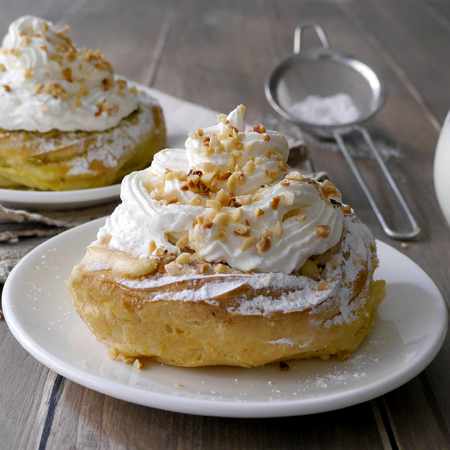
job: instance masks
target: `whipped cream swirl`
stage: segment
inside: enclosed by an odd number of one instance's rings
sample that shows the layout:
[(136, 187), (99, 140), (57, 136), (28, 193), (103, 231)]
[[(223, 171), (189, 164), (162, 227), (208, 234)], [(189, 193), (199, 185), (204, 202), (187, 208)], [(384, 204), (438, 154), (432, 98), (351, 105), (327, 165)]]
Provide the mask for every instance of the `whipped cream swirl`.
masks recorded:
[(11, 24), (0, 49), (0, 128), (8, 130), (23, 130), (45, 132), (55, 129), (62, 131), (101, 131), (115, 126), (138, 107), (137, 94), (128, 88), (126, 81), (115, 77), (110, 63), (97, 51), (76, 48), (68, 35), (66, 28), (36, 17), (25, 16), (18, 19)]
[(233, 269), (241, 271), (294, 273), (309, 257), (323, 253), (339, 242), (343, 228), (343, 213), (339, 206), (340, 194), (330, 182), (320, 183), (287, 168), (288, 146), (286, 139), (277, 132), (266, 130), (261, 124), (246, 130), (244, 123), (245, 107), (240, 105), (227, 116), (221, 116), (218, 124), (209, 128), (196, 130), (187, 140), (184, 149), (166, 149), (156, 155), (150, 168), (128, 175), (122, 182), (121, 196), (122, 202), (99, 232), (98, 239), (113, 249), (124, 251), (138, 257), (148, 257), (163, 250), (177, 254), (188, 248), (204, 261), (226, 263)]

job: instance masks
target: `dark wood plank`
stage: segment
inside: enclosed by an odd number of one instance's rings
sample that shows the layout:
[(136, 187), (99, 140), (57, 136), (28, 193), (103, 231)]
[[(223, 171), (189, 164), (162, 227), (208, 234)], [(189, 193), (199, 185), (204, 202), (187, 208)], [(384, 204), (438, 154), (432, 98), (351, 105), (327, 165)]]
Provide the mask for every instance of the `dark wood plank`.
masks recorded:
[(226, 419), (186, 415), (167, 412), (142, 407), (119, 401), (85, 389), (80, 392), (80, 388), (72, 383), (66, 381), (64, 392), (53, 424), (48, 448), (54, 449), (69, 448), (101, 450), (106, 449), (197, 449), (213, 450), (218, 449), (297, 449), (301, 448), (316, 449), (383, 449), (374, 424), (371, 410), (364, 405), (352, 408), (350, 421), (348, 412), (343, 411), (304, 417), (263, 420), (254, 420)]
[(116, 72), (126, 76), (136, 81), (146, 84), (151, 76), (152, 64), (161, 49), (161, 44), (159, 40), (170, 17), (170, 11), (164, 2), (154, 2), (150, 3), (144, 0), (135, 0), (131, 3), (124, 2), (119, 0), (97, 0), (95, 1), (83, 1), (83, 7), (74, 11), (67, 16), (67, 21), (71, 27), (71, 34), (75, 42), (81, 47), (98, 48), (110, 59)]
[[(1, 406), (0, 423), (0, 449), (38, 449), (40, 437), (46, 421), (48, 403), (56, 375), (33, 359), (27, 352), (20, 347), (10, 333), (5, 322), (0, 321), (0, 351), (2, 355), (2, 362), (0, 366), (0, 402)], [(61, 19), (67, 10), (76, 11), (79, 2), (70, 0), (43, 0), (39, 2), (29, 2), (29, 0), (16, 0), (12, 2), (1, 2), (0, 27), (0, 35), (6, 33), (9, 23), (22, 15), (31, 14), (42, 16), (54, 21)]]

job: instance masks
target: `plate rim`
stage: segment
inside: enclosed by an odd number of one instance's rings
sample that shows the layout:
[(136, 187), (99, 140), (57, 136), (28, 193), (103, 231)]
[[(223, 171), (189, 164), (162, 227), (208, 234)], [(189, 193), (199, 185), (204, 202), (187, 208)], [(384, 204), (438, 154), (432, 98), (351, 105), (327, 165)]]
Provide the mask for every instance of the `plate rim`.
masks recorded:
[[(62, 210), (67, 209), (73, 205), (80, 205), (76, 208), (87, 206), (100, 205), (113, 199), (119, 198), (121, 183), (116, 183), (111, 185), (92, 188), (58, 191), (48, 191), (0, 188), (0, 202), (19, 208), (28, 208), (30, 204), (34, 203), (38, 207), (45, 209), (46, 206), (50, 208), (57, 206), (61, 206)], [(154, 98), (156, 98), (150, 87), (126, 77), (122, 77), (131, 84), (146, 92)]]
[[(93, 188), (82, 189), (62, 191), (50, 191), (24, 190), (0, 188), (0, 201), (11, 203), (17, 202), (23, 204), (33, 202), (46, 203), (51, 205), (58, 204), (62, 202), (78, 203), (90, 201), (98, 201), (109, 198), (119, 196), (121, 183), (117, 183), (112, 185)], [(3, 194), (11, 196), (7, 201)], [(98, 195), (102, 195), (101, 197), (95, 198)]]
[(365, 402), (391, 391), (411, 380), (428, 366), (440, 350), (447, 334), (448, 320), (446, 303), (440, 290), (428, 274), (413, 260), (388, 244), (378, 240), (376, 245), (385, 246), (411, 261), (425, 276), (439, 295), (443, 312), (438, 333), (436, 333), (426, 350), (410, 364), (402, 367), (388, 377), (344, 392), (340, 392), (317, 398), (285, 400), (271, 400), (269, 409), (260, 407), (264, 404), (270, 404), (264, 401), (232, 400), (212, 400), (165, 393), (161, 393), (130, 386), (95, 375), (78, 368), (55, 356), (38, 344), (22, 326), (12, 307), (14, 285), (29, 260), (49, 247), (58, 245), (58, 241), (95, 226), (99, 226), (106, 218), (100, 218), (63, 232), (44, 242), (28, 253), (14, 268), (5, 283), (2, 295), (3, 311), (6, 322), (11, 332), (20, 345), (38, 361), (55, 372), (78, 384), (114, 398), (146, 406), (175, 412), (222, 417), (251, 418), (285, 417), (290, 416), (312, 414), (339, 409)]

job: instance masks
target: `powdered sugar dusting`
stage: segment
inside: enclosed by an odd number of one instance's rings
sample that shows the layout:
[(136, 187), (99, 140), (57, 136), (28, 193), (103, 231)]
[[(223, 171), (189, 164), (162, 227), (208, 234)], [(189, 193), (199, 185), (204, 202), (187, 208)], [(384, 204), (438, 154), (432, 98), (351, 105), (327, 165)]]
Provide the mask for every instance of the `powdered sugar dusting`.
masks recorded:
[[(235, 297), (233, 305), (227, 307), (228, 313), (243, 315), (269, 315), (275, 313), (287, 313), (309, 309), (319, 313), (323, 307), (328, 307), (327, 300), (331, 299), (338, 302), (340, 314), (323, 325), (328, 327), (337, 324), (349, 322), (354, 319), (354, 311), (361, 307), (367, 294), (369, 279), (359, 298), (352, 299), (352, 283), (363, 266), (369, 265), (368, 270), (372, 271), (370, 246), (374, 241), (367, 228), (354, 217), (345, 217), (345, 232), (340, 252), (335, 255), (325, 268), (323, 278), (327, 280), (326, 286), (319, 288), (318, 282), (307, 277), (290, 275), (281, 273), (225, 274), (204, 275), (196, 274), (173, 276), (150, 277), (142, 280), (121, 278), (116, 281), (125, 287), (136, 289), (149, 290), (148, 301), (159, 301), (166, 300), (194, 302), (199, 301), (215, 301), (224, 294), (230, 294), (247, 285), (256, 291), (256, 295), (250, 298), (241, 294)], [(151, 290), (183, 282), (190, 282), (189, 288), (161, 293), (152, 293)], [(205, 283), (195, 283), (196, 280), (209, 280)], [(348, 253), (351, 257), (343, 258)]]
[(268, 342), (269, 344), (276, 345), (286, 345), (292, 347), (294, 346), (294, 341), (293, 343), (292, 339), (286, 338), (279, 338), (281, 339), (272, 340)]

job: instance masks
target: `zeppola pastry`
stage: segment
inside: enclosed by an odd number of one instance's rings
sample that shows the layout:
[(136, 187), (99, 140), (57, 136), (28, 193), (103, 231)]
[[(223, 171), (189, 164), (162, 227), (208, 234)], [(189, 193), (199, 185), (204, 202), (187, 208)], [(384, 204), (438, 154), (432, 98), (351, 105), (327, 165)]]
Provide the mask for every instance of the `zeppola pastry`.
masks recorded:
[(157, 101), (145, 92), (134, 87), (129, 87), (127, 81), (115, 76), (111, 65), (99, 51), (76, 48), (67, 34), (67, 29), (35, 17), (26, 16), (16, 20), (11, 24), (0, 49), (0, 187), (21, 189), (62, 190), (89, 188), (108, 185), (120, 181), (124, 175), (147, 166), (150, 162), (154, 153), (165, 146), (165, 126), (162, 110)]
[(158, 153), (148, 169), (130, 174), (122, 182), (121, 203), (100, 230), (96, 241), (89, 246), (82, 260), (73, 270), (69, 283), (77, 311), (98, 339), (106, 344), (115, 356), (127, 359), (149, 357), (164, 363), (180, 366), (227, 365), (249, 367), (290, 359), (337, 356), (345, 357), (357, 349), (369, 332), (384, 293), (384, 282), (372, 280), (377, 263), (375, 242), (369, 230), (359, 221), (350, 207), (342, 203), (340, 193), (330, 181), (319, 182), (287, 167), (288, 145), (284, 137), (259, 125), (249, 129), (244, 126), (245, 107), (240, 105), (227, 116), (219, 116), (219, 123), (209, 128), (196, 130), (187, 140), (184, 149), (166, 149)]

